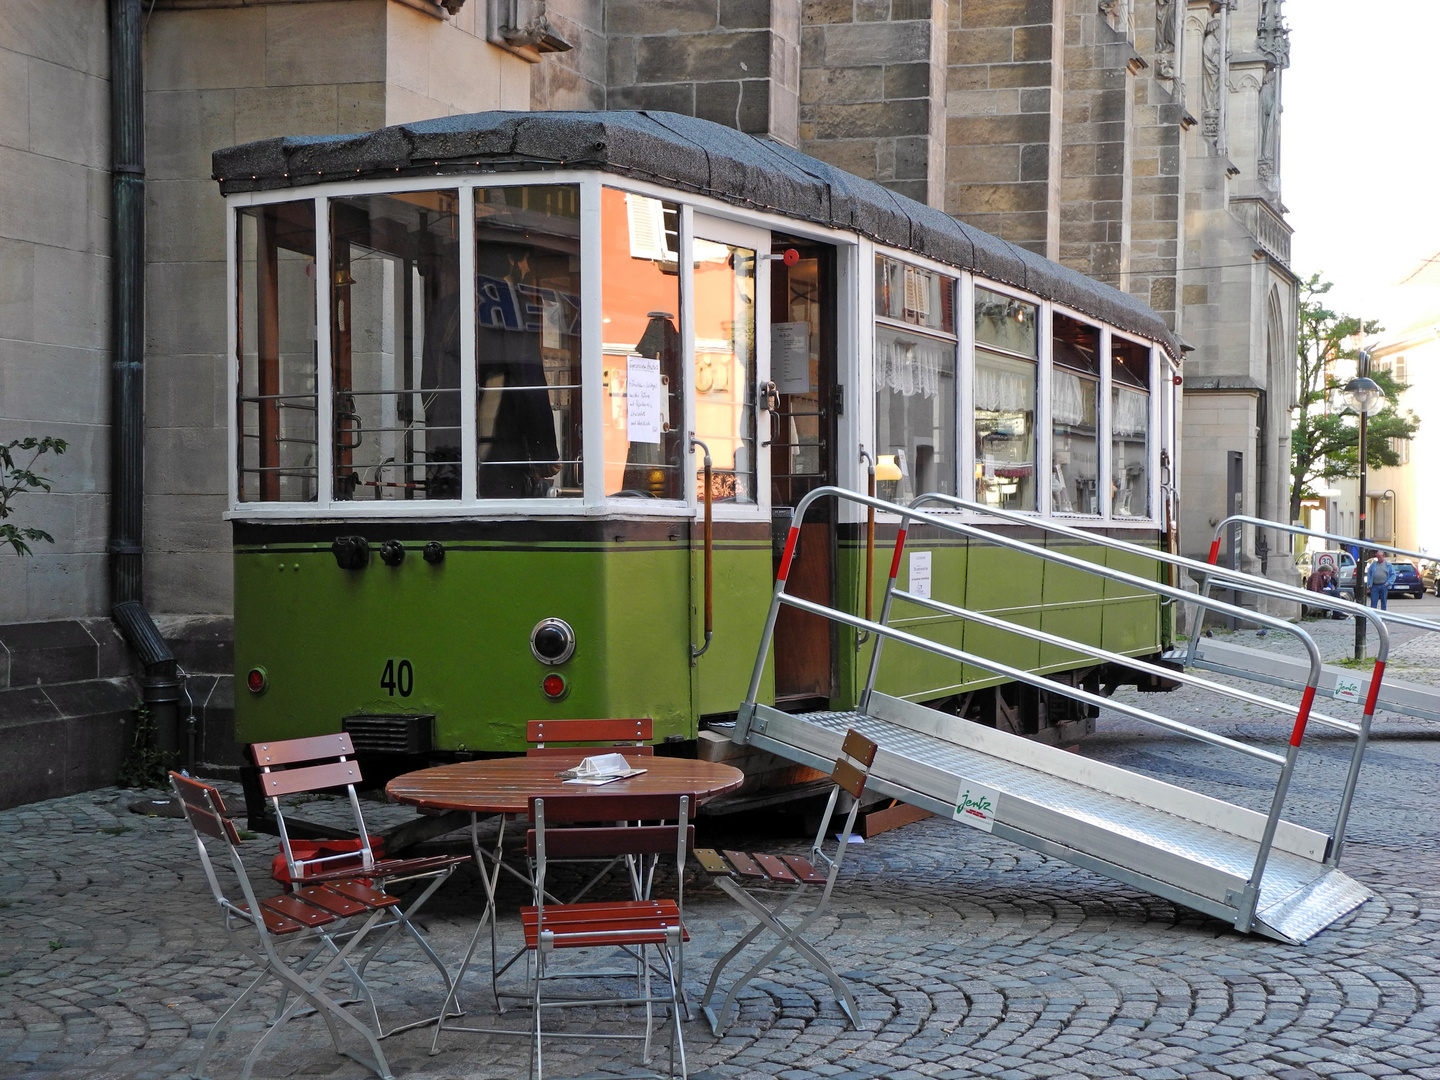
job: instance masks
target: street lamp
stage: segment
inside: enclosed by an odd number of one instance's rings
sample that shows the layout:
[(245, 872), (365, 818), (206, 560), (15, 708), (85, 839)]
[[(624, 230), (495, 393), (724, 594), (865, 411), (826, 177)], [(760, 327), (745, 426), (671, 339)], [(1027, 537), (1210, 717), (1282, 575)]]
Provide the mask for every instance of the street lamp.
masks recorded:
[[(1343, 393), (1348, 405), (1358, 414), (1358, 531), (1359, 549), (1357, 556), (1353, 595), (1356, 602), (1365, 605), (1368, 591), (1362, 577), (1366, 562), (1366, 551), (1363, 543), (1366, 538), (1367, 415), (1384, 401), (1384, 394), (1378, 384), (1369, 378), (1371, 352), (1363, 349), (1358, 353), (1357, 376), (1346, 384)], [(1355, 627), (1354, 658), (1361, 661), (1364, 657), (1365, 637), (1365, 620), (1357, 615)]]

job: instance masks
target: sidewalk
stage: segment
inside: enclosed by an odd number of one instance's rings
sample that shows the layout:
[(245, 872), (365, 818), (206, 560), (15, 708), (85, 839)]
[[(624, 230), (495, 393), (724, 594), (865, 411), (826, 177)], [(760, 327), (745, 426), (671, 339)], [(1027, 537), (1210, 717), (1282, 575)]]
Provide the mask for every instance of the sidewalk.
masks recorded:
[[(719, 1041), (701, 1021), (685, 1028), (692, 1078), (732, 1077), (997, 1077), (1008, 1080), (1055, 1077), (1234, 1078), (1269, 1075), (1286, 1080), (1440, 1076), (1440, 742), (1433, 724), (1386, 716), (1367, 755), (1343, 866), (1378, 896), (1301, 949), (1236, 934), (1225, 925), (1096, 875), (933, 818), (852, 849), (832, 916), (814, 936), (853, 985), (867, 1030), (851, 1032), (811, 968), (784, 963), (743, 996), (741, 1020)], [(181, 1076), (196, 1059), (206, 1029), (246, 982), (250, 967), (221, 929), (183, 822), (125, 813), (111, 789), (0, 812), (0, 1077), (168, 1078)], [(1083, 753), (1251, 804), (1263, 802), (1271, 777), (1246, 759), (1104, 715)], [(427, 1028), (385, 1042), (397, 1075), (416, 1078), (524, 1077), (528, 1058), (525, 1040), (451, 1033), (433, 1058)], [(713, 961), (745, 924), (734, 905), (701, 879), (687, 891), (689, 989), (696, 998)], [(1325, 823), (1349, 750), (1344, 738), (1308, 735), (1287, 816), (1307, 824)], [(334, 1054), (322, 1027), (305, 1019), (290, 1025), (256, 1075), (361, 1078), (363, 1068)], [(1142, 703), (1191, 722), (1280, 747), (1289, 721), (1229, 708), (1187, 689)], [(434, 970), (404, 955), (372, 970), (378, 995), (396, 1019), (437, 1011), (442, 989)], [(442, 957), (458, 957), (482, 903), (477, 879), (459, 874), (429, 904), (425, 921)], [(639, 1070), (637, 1047), (598, 1040), (547, 1044), (547, 1076), (619, 1076)], [(264, 1015), (254, 1011), (212, 1062), (212, 1077), (234, 1078)], [(494, 1023), (483, 965), (464, 998), (479, 1023)], [(1352, 626), (1304, 624), (1341, 651)], [(1416, 642), (1396, 649), (1428, 667), (1435, 654)], [(275, 841), (254, 839), (254, 866), (267, 863)], [(743, 848), (746, 838), (711, 834), (706, 840)]]

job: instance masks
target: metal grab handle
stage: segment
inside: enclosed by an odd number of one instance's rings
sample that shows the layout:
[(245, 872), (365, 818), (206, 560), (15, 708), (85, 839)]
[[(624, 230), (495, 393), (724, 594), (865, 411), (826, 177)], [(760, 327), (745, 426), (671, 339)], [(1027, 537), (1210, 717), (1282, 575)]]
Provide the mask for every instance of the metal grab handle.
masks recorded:
[(693, 665), (710, 647), (713, 636), (713, 516), (712, 489), (712, 458), (707, 444), (695, 437), (693, 432), (690, 437), (690, 448), (698, 446), (704, 450), (703, 467), (704, 502), (703, 535), (703, 644), (699, 647), (691, 646), (691, 661)]
[(759, 445), (763, 447), (769, 447), (775, 439), (779, 416), (779, 389), (773, 381), (767, 381), (758, 385), (757, 392), (757, 410), (769, 412), (771, 425), (770, 438)]
[[(873, 505), (867, 508), (866, 550), (864, 585), (864, 613), (866, 621), (872, 621), (873, 611), (874, 552), (875, 542), (875, 509)], [(874, 500), (876, 493), (876, 472), (874, 459), (862, 444), (859, 449), (859, 459), (868, 464), (868, 496)], [(856, 637), (856, 647), (857, 651), (869, 640), (870, 634), (869, 630), (858, 630)]]

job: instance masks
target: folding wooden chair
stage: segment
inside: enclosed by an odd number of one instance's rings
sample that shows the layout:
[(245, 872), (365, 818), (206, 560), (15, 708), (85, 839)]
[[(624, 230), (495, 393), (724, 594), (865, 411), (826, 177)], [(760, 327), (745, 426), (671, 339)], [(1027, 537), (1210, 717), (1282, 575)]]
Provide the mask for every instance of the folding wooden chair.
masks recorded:
[[(620, 975), (637, 978), (636, 996), (609, 999), (613, 1004), (646, 1006), (644, 1035), (605, 1036), (644, 1039), (644, 1062), (649, 1063), (654, 1004), (668, 1004), (671, 1030), (669, 1074), (683, 1078), (687, 1075), (680, 1021), (680, 994), (676, 960), (686, 935), (683, 924), (684, 863), (694, 841), (689, 796), (588, 794), (531, 799), (532, 828), (527, 835), (527, 848), (535, 856), (535, 905), (520, 909), (526, 949), (537, 958), (532, 1001), (532, 1075), (543, 1077), (543, 1017), (547, 1009), (596, 1004), (597, 997), (547, 998), (546, 987), (557, 980)], [(551, 859), (584, 855), (623, 856), (675, 854), (675, 898), (561, 904), (547, 903), (546, 876)], [(636, 961), (632, 972), (596, 972), (551, 969), (557, 951), (619, 946)], [(651, 992), (652, 969), (645, 951), (653, 945), (663, 963), (663, 987)], [(632, 825), (594, 825), (598, 822), (639, 822)], [(555, 1036), (575, 1034), (551, 1032)]]
[[(468, 854), (406, 859), (377, 858), (374, 841), (365, 825), (355, 785), (362, 779), (349, 733), (252, 744), (250, 753), (261, 772), (260, 781), (263, 793), (270, 800), (280, 835), (283, 863), (275, 877), (292, 886), (323, 883), (335, 878), (363, 876), (385, 891), (406, 881), (426, 883), (406, 908), (395, 907), (384, 931), (354, 967), (357, 991), (369, 1008), (377, 1036), (383, 1039), (402, 1031), (432, 1022), (435, 1017), (384, 1030), (375, 1001), (362, 979), (367, 966), (402, 929), (411, 937), (440, 974), (445, 985), (447, 1004), (452, 997), (452, 983), (447, 969), (413, 922), (419, 910), (459, 864), (469, 861)], [(357, 835), (353, 850), (334, 852), (324, 845), (308, 856), (290, 836), (280, 800), (283, 796), (331, 789), (345, 787)]]
[[(737, 994), (787, 947), (806, 959), (824, 975), (834, 992), (836, 1002), (858, 1031), (857, 1008), (849, 988), (819, 952), (802, 937), (827, 908), (852, 833), (860, 801), (877, 748), (875, 743), (850, 729), (831, 775), (835, 782), (812, 847), (810, 861), (798, 856), (699, 849), (695, 854), (704, 869), (715, 875), (716, 883), (758, 921), (717, 963), (707, 984), (701, 1007), (716, 1036), (724, 1033)], [(718, 1014), (710, 1007), (723, 971), (751, 943), (768, 929), (780, 939), (731, 985)], [(822, 849), (842, 790), (854, 798), (832, 859)], [(817, 886), (821, 893), (812, 908), (791, 925), (783, 919), (799, 914), (791, 909)], [(762, 901), (758, 895), (785, 890), (789, 893), (773, 906)]]
[[(212, 1051), (241, 1008), (262, 984), (273, 978), (293, 1001), (283, 1008), (246, 1057), (239, 1080), (247, 1080), (266, 1045), (303, 1006), (312, 1006), (324, 1021), (338, 1053), (353, 1058), (385, 1080), (394, 1080), (375, 1033), (348, 1013), (322, 987), (338, 967), (353, 975), (348, 958), (399, 901), (357, 878), (332, 877), (324, 883), (259, 901), (239, 852), (240, 838), (217, 789), (173, 772), (170, 781), (196, 837), (199, 856), (214, 898), (224, 914), (227, 931), (251, 926), (259, 939), (253, 950), (263, 969), (212, 1027), (192, 1076), (199, 1080)], [(242, 901), (232, 900), (223, 887), (208, 845), (214, 843), (226, 849)], [(373, 1057), (368, 1060), (342, 1048), (337, 1020), (355, 1030), (366, 1042)], [(306, 951), (302, 960), (286, 959), (300, 948)], [(316, 956), (329, 955), (317, 968)]]
[[(613, 752), (618, 752), (630, 758), (653, 756), (653, 721), (649, 717), (629, 719), (575, 719), (531, 720), (526, 723), (527, 756), (538, 757)], [(624, 861), (630, 873), (633, 899), (645, 896), (644, 873), (634, 861), (623, 856), (610, 858), (591, 857), (587, 856), (564, 861), (602, 864), (568, 901), (577, 902), (609, 874), (614, 867)], [(492, 992), (498, 1011), (505, 1012), (502, 997), (519, 995), (500, 989), (499, 978), (528, 952), (522, 949), (500, 962), (496, 921), (492, 918), (489, 922), (491, 941), (491, 974)], [(474, 937), (456, 977), (457, 985), (467, 970), (482, 928), (477, 926)], [(496, 851), (504, 850), (506, 825), (513, 816), (507, 815), (501, 822)], [(531, 860), (528, 879), (507, 864), (503, 869), (533, 885), (535, 869)], [(496, 858), (477, 844), (473, 844), (479, 860)], [(498, 872), (502, 864), (496, 861), (491, 884), (498, 884)], [(438, 1037), (445, 1024), (438, 1025), (432, 1053), (438, 1051)], [(656, 862), (652, 859), (650, 869), (652, 873)]]

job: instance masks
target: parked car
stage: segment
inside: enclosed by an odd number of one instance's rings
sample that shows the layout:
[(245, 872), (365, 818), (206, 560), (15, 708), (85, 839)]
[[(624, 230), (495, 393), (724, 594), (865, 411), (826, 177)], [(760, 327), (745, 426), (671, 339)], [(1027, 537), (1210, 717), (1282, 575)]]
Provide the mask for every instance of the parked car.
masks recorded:
[(1424, 596), (1426, 588), (1418, 569), (1414, 563), (1395, 559), (1392, 563), (1397, 573), (1388, 590), (1390, 598), (1408, 595), (1417, 600)]
[(1422, 581), (1427, 590), (1435, 592), (1440, 597), (1440, 562), (1428, 560), (1420, 563), (1420, 572)]

